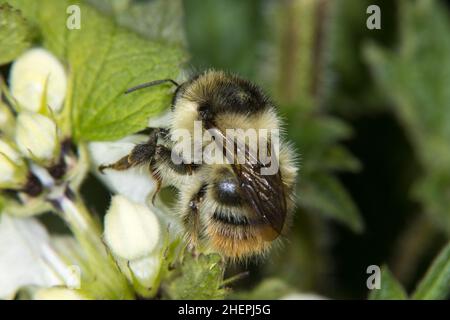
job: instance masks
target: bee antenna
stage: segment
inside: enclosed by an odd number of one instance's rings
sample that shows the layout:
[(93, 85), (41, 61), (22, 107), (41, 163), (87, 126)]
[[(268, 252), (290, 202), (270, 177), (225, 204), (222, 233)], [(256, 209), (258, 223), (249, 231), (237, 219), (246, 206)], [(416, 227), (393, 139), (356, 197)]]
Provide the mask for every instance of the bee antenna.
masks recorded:
[(127, 94), (135, 91), (141, 89), (145, 88), (150, 87), (164, 83), (169, 82), (176, 86), (177, 87), (179, 87), (179, 84), (175, 81), (171, 79), (160, 79), (162, 80), (157, 80), (141, 84), (134, 87), (130, 88), (125, 91), (125, 94)]

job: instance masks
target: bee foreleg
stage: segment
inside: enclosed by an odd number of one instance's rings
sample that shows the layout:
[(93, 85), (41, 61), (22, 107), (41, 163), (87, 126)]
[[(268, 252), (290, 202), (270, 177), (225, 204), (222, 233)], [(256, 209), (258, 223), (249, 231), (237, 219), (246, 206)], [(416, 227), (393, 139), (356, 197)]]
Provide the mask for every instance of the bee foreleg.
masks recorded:
[(127, 155), (116, 162), (108, 165), (100, 165), (98, 168), (99, 172), (103, 174), (105, 169), (112, 169), (120, 171), (125, 170), (131, 167), (132, 167), (132, 165), (129, 161), (129, 157)]
[(108, 165), (103, 165), (99, 166), (99, 170), (102, 174), (105, 169), (111, 169), (121, 171), (143, 164), (148, 163), (154, 158), (159, 131), (155, 130), (150, 134), (149, 139), (146, 143), (139, 144), (134, 147), (128, 155), (123, 157), (116, 162)]

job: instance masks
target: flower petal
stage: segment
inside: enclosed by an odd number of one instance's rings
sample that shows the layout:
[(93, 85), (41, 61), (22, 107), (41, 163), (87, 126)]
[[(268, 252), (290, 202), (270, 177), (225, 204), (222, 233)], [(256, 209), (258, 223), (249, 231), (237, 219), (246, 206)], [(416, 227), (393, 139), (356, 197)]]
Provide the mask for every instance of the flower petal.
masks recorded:
[(84, 296), (79, 292), (79, 291), (71, 289), (65, 288), (43, 288), (45, 289), (40, 289), (35, 292), (33, 298), (35, 300), (85, 300), (88, 298)]
[(16, 142), (19, 149), (26, 157), (39, 159), (40, 160), (49, 160), (54, 157), (57, 144), (57, 131), (56, 124), (49, 118), (38, 113), (26, 112), (20, 112), (17, 119), (16, 136)]
[(23, 285), (51, 286), (63, 283), (43, 260), (44, 250), (48, 249), (49, 239), (47, 232), (39, 222), (32, 218), (15, 218), (3, 213), (0, 220), (0, 298), (12, 298), (18, 289)]
[(131, 168), (125, 171), (105, 170), (104, 174), (100, 174), (97, 169), (99, 165), (113, 163), (129, 153), (136, 144), (146, 141), (147, 136), (143, 135), (135, 135), (113, 142), (93, 142), (89, 144), (89, 151), (94, 167), (94, 172), (113, 192), (121, 194), (133, 201), (139, 203), (144, 204), (148, 198), (156, 189), (155, 179), (151, 176), (147, 167), (141, 167)]
[(296, 292), (285, 295), (278, 300), (326, 300), (329, 299), (325, 297), (314, 293), (303, 293)]

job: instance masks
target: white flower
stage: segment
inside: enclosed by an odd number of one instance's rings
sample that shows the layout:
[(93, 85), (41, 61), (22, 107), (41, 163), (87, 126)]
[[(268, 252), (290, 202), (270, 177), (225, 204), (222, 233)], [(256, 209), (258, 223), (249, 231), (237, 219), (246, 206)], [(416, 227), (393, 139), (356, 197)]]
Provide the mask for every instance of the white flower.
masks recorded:
[(113, 192), (121, 194), (133, 201), (138, 203), (145, 204), (150, 195), (155, 191), (156, 187), (155, 181), (149, 171), (147, 166), (133, 168), (123, 171), (110, 170), (106, 169), (103, 174), (100, 174), (97, 169), (99, 165), (101, 165), (113, 163), (129, 153), (136, 144), (146, 141), (148, 137), (144, 135), (135, 135), (113, 142), (93, 142), (89, 144), (89, 151), (94, 168), (93, 169), (99, 179), (101, 179)]
[(54, 287), (56, 288), (45, 288), (37, 290), (34, 294), (33, 297), (34, 300), (84, 300), (88, 299), (79, 292), (80, 291), (64, 288), (60, 288)]
[(19, 186), (25, 182), (26, 178), (26, 171), (24, 163), (20, 157), (19, 153), (14, 150), (12, 146), (7, 142), (0, 139), (0, 187), (12, 187)]
[(170, 109), (165, 111), (157, 116), (153, 117), (150, 118), (148, 122), (148, 127), (151, 128), (161, 128), (168, 127), (171, 121), (171, 120), (173, 113)]
[(285, 295), (278, 300), (327, 300), (327, 298), (323, 296), (313, 293), (301, 293), (296, 292)]
[(114, 254), (119, 257), (128, 260), (135, 260), (146, 256), (152, 253), (158, 246), (161, 236), (160, 225), (158, 220), (154, 213), (146, 206), (129, 200), (125, 197), (121, 195), (117, 195), (112, 198), (111, 206), (106, 215), (104, 223), (105, 227), (104, 235), (107, 244)]
[(56, 124), (49, 118), (38, 113), (26, 112), (20, 112), (17, 119), (16, 136), (16, 143), (21, 152), (27, 157), (38, 160), (49, 160), (54, 157), (57, 144), (57, 131)]
[(49, 246), (50, 239), (46, 231), (38, 221), (32, 218), (13, 218), (3, 212), (0, 221), (0, 299), (4, 299), (13, 298), (17, 290), (21, 287), (27, 285), (50, 286), (63, 284), (63, 279), (58, 276), (57, 270), (61, 263), (54, 251)]
[(148, 166), (141, 166), (132, 168), (122, 171), (107, 169), (101, 174), (98, 170), (98, 166), (113, 163), (130, 153), (132, 149), (136, 144), (144, 142), (148, 140), (148, 136), (144, 135), (132, 135), (125, 138), (112, 142), (91, 142), (88, 147), (92, 165), (92, 170), (96, 175), (112, 192), (123, 195), (132, 201), (149, 206), (151, 211), (157, 216), (162, 226), (170, 226), (171, 234), (175, 238), (181, 229), (178, 217), (157, 198), (155, 207), (151, 201), (153, 195), (156, 190), (156, 181), (150, 173)]
[(9, 81), (12, 95), (18, 102), (20, 106), (30, 111), (38, 112), (43, 107), (48, 107), (41, 105), (45, 87), (47, 84), (46, 95), (47, 105), (54, 111), (60, 111), (66, 94), (67, 84), (66, 74), (64, 68), (57, 58), (53, 56), (50, 52), (41, 48), (34, 48), (26, 52), (17, 59), (16, 59), (11, 68)]

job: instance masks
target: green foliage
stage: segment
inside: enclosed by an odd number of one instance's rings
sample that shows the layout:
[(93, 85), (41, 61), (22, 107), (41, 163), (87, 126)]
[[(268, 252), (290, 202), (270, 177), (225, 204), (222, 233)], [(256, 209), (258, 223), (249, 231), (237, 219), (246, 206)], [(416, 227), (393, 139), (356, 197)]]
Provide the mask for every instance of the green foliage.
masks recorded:
[(397, 281), (390, 271), (387, 266), (383, 266), (381, 270), (381, 285), (380, 289), (376, 289), (372, 290), (369, 296), (369, 299), (374, 300), (404, 300), (408, 298), (405, 291), (401, 284)]
[(237, 292), (229, 297), (231, 299), (254, 300), (269, 300), (278, 299), (294, 291), (292, 288), (283, 281), (277, 278), (266, 278), (253, 289), (249, 291), (243, 291)]
[[(445, 246), (429, 268), (424, 277), (418, 284), (416, 289), (411, 296), (412, 299), (422, 300), (447, 299), (450, 293), (450, 243)], [(378, 290), (372, 290), (369, 295), (369, 299), (376, 300), (400, 300), (407, 299), (408, 297), (403, 287), (395, 278), (387, 267), (383, 265), (381, 279), (381, 288)]]
[(126, 27), (142, 35), (147, 38), (160, 41), (164, 43), (185, 44), (185, 38), (183, 26), (183, 6), (181, 0), (172, 0), (170, 1), (164, 0), (142, 1), (134, 0), (88, 0), (88, 2), (102, 11), (113, 16), (118, 24)]
[(265, 49), (254, 60), (261, 75), (257, 80), (272, 96), (279, 109), (279, 113), (285, 119), (289, 142), (293, 142), (300, 169), (297, 187), (297, 209), (294, 215), (293, 225), (285, 245), (281, 251), (274, 250), (270, 257), (270, 263), (263, 265), (263, 274), (267, 276), (276, 275), (295, 289), (301, 291), (315, 291), (331, 268), (328, 262), (327, 239), (328, 224), (323, 222), (328, 220), (337, 221), (355, 232), (362, 232), (364, 224), (359, 212), (348, 192), (335, 174), (346, 171), (356, 172), (360, 167), (359, 161), (340, 143), (352, 136), (352, 130), (345, 122), (329, 114), (324, 106), (324, 88), (327, 71), (324, 67), (324, 50), (319, 50), (328, 47), (328, 37), (317, 37), (326, 22), (319, 18), (328, 14), (319, 11), (326, 6), (322, 6), (316, 1), (306, 1), (296, 0), (287, 2), (274, 1), (269, 3), (270, 8), (266, 8), (264, 38), (261, 46)]
[(20, 12), (7, 4), (0, 4), (0, 49), (1, 47), (0, 56), (0, 65), (6, 64), (12, 61), (31, 45), (31, 28)]
[(73, 133), (78, 140), (110, 140), (117, 139), (145, 128), (149, 117), (158, 113), (170, 104), (170, 92), (167, 86), (160, 86), (125, 96), (124, 92), (127, 88), (151, 80), (172, 77), (176, 77), (183, 55), (182, 51), (176, 46), (164, 44), (158, 41), (146, 40), (131, 32), (119, 27), (87, 5), (80, 4), (81, 12), (81, 30), (69, 30), (66, 26), (66, 9), (73, 1), (47, 0), (36, 2), (31, 7), (29, 1), (17, 0), (9, 0), (12, 5), (22, 10), (25, 16), (37, 24), (42, 37), (43, 45), (56, 54), (67, 63), (71, 82), (71, 95), (66, 100), (66, 107), (70, 108), (73, 126)]
[(442, 251), (434, 261), (424, 277), (418, 285), (416, 291), (413, 293), (412, 298), (417, 299), (445, 299), (449, 297), (450, 293), (450, 242)]
[[(346, 123), (327, 114), (321, 110), (323, 85), (322, 77), (327, 74), (323, 66), (324, 52), (314, 52), (316, 47), (327, 47), (326, 39), (317, 36), (318, 30), (324, 22), (319, 19), (321, 7), (312, 1), (293, 1), (288, 5), (279, 3), (274, 16), (278, 19), (275, 29), (277, 33), (272, 41), (279, 46), (269, 52), (276, 52), (277, 69), (271, 77), (273, 89), (277, 102), (281, 104), (281, 111), (287, 114), (289, 136), (295, 143), (300, 154), (300, 177), (298, 190), (299, 206), (309, 212), (318, 213), (326, 217), (334, 219), (346, 225), (356, 232), (362, 231), (363, 223), (358, 210), (347, 191), (336, 177), (334, 173), (342, 171), (357, 171), (360, 167), (358, 161), (339, 143), (351, 136), (351, 130)], [(297, 24), (299, 28), (291, 28)]]
[[(428, 248), (414, 232), (414, 241), (391, 245), (391, 239), (405, 241), (399, 228), (385, 228), (379, 235), (371, 224), (366, 235), (350, 235), (325, 223), (325, 218), (338, 221), (356, 233), (364, 233), (364, 219), (337, 174), (343, 172), (358, 172), (363, 166), (342, 143), (353, 137), (351, 127), (329, 110), (351, 119), (386, 106), (386, 96), (407, 134), (422, 167), (412, 192), (438, 227), (450, 233), (450, 88), (450, 39), (447, 35), (450, 28), (447, 12), (435, 1), (376, 1), (382, 8), (382, 30), (368, 30), (365, 25), (369, 0), (315, 1), (294, 0), (290, 1), (108, 0), (1, 0), (0, 4), (0, 64), (10, 63), (35, 40), (59, 57), (66, 67), (71, 82), (62, 118), (68, 118), (68, 133), (72, 134), (80, 147), (84, 141), (117, 139), (145, 128), (149, 118), (169, 106), (172, 90), (167, 84), (124, 96), (124, 90), (137, 84), (160, 78), (176, 78), (185, 56), (183, 46), (188, 43), (193, 67), (201, 70), (212, 67), (236, 72), (262, 85), (272, 96), (287, 124), (286, 131), (299, 156), (298, 203), (291, 230), (281, 249), (275, 249), (260, 264), (241, 267), (251, 271), (246, 280), (254, 288), (229, 291), (226, 287), (240, 276), (224, 280), (226, 265), (220, 256), (214, 254), (193, 256), (187, 253), (180, 259), (178, 243), (162, 253), (162, 266), (152, 288), (134, 281), (134, 289), (140, 298), (201, 299), (276, 299), (296, 291), (319, 291), (330, 297), (347, 295), (338, 282), (347, 280), (338, 265), (355, 253), (351, 250), (359, 246), (369, 253), (358, 262), (344, 262), (355, 270), (368, 259), (391, 257), (393, 272), (408, 286), (406, 278), (422, 270), (415, 264), (405, 273), (407, 262), (419, 262), (420, 248)], [(450, 293), (450, 245), (446, 246), (431, 266), (411, 297), (415, 299), (446, 299)], [(117, 296), (99, 291), (94, 297), (133, 298), (128, 282), (121, 275), (115, 284), (115, 263), (109, 277), (104, 263), (91, 264), (83, 261), (83, 285), (92, 290), (99, 283), (117, 288)], [(370, 291), (369, 299), (408, 299), (405, 290), (387, 267), (382, 267), (381, 290)], [(66, 25), (70, 3), (81, 6), (81, 30), (69, 30)], [(341, 249), (347, 238), (363, 240), (376, 234), (382, 244), (370, 249), (359, 243), (353, 247)], [(396, 8), (399, 12), (400, 42), (395, 51), (390, 48), (396, 35)], [(382, 154), (388, 165), (403, 160), (396, 154)], [(381, 211), (381, 221), (398, 224), (399, 220)], [(97, 246), (86, 250), (91, 257), (98, 253)], [(382, 202), (383, 198), (375, 192), (371, 200)], [(330, 283), (326, 275), (340, 275)], [(392, 178), (401, 181), (403, 172)], [(407, 248), (400, 255), (395, 248)], [(363, 212), (369, 223), (371, 213)], [(375, 130), (371, 137), (384, 134)], [(377, 42), (365, 46), (367, 39)], [(97, 278), (96, 271), (106, 270)], [(363, 284), (359, 282), (353, 286), (360, 288)]]
[(299, 196), (302, 200), (300, 201), (299, 205), (309, 211), (317, 212), (325, 216), (333, 218), (349, 227), (356, 232), (361, 232), (363, 228), (363, 223), (358, 210), (353, 201), (341, 183), (333, 174), (333, 172), (346, 170), (355, 171), (359, 170), (359, 162), (343, 147), (337, 144), (340, 139), (348, 138), (350, 135), (350, 130), (344, 123), (334, 118), (323, 116), (318, 117), (304, 117), (302, 123), (302, 131), (293, 132), (291, 135), (298, 144), (301, 153), (306, 155), (301, 160), (301, 178), (299, 188)]
[(190, 254), (185, 254), (182, 264), (178, 269), (179, 275), (168, 284), (166, 291), (170, 299), (181, 299), (185, 300), (190, 299), (195, 299), (199, 300), (206, 299), (222, 299), (225, 297), (226, 291), (223, 287), (224, 263), (221, 257), (216, 254), (211, 254), (207, 255), (201, 254), (196, 257)]
[[(364, 45), (367, 41), (374, 41), (390, 46), (395, 40), (395, 31), (397, 1), (385, 0), (342, 0), (330, 2), (330, 18), (326, 23), (327, 32), (326, 57), (325, 61), (326, 67), (324, 80), (326, 108), (350, 118), (383, 110), (383, 92), (379, 92), (370, 76), (370, 70), (365, 61), (362, 53)], [(382, 28), (378, 30), (369, 30), (366, 26), (366, 21), (369, 16), (366, 11), (370, 5), (378, 5), (382, 13)]]
[(303, 203), (300, 205), (313, 212), (315, 211), (335, 219), (345, 224), (356, 232), (361, 232), (363, 227), (362, 221), (354, 204), (342, 185), (338, 180), (327, 174), (317, 173), (309, 177), (313, 182), (308, 185), (301, 185), (300, 192), (303, 197)]
[(381, 88), (393, 100), (395, 111), (406, 130), (423, 167), (423, 174), (414, 187), (414, 195), (424, 206), (426, 212), (432, 215), (438, 225), (450, 233), (450, 174), (450, 149), (447, 144), (450, 139), (450, 90), (448, 84), (450, 80), (450, 38), (446, 36), (450, 27), (447, 11), (440, 7), (437, 1), (420, 0), (413, 3), (402, 1), (400, 25), (401, 31), (401, 38), (398, 50), (394, 52), (382, 49), (372, 45), (367, 48), (366, 54)]
[(192, 64), (201, 70), (212, 66), (219, 69), (237, 71), (242, 75), (248, 78), (257, 80), (258, 61), (257, 57), (262, 33), (261, 23), (262, 19), (262, 6), (260, 1), (243, 1), (239, 0), (217, 1), (189, 0), (184, 2), (187, 38), (192, 59)]

